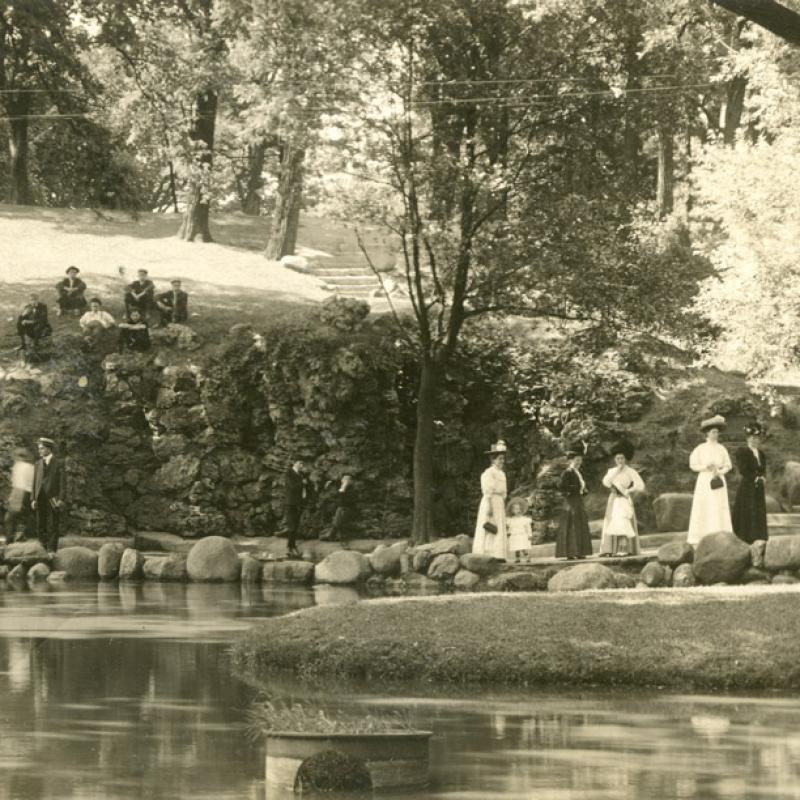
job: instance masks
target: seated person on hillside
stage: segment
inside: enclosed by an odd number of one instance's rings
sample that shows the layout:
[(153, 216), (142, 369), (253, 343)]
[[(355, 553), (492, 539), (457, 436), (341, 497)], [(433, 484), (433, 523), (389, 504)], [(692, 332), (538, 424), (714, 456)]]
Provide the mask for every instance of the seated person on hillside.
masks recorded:
[(160, 325), (164, 326), (171, 323), (185, 323), (188, 318), (188, 294), (180, 288), (182, 285), (180, 280), (176, 279), (171, 281), (171, 290), (160, 294), (155, 297), (155, 303), (159, 310), (160, 314)]
[(86, 285), (78, 276), (79, 270), (76, 266), (71, 266), (65, 271), (68, 277), (58, 282), (55, 287), (58, 293), (58, 317), (71, 310), (76, 316), (85, 312), (87, 308), (87, 302), (85, 298)]
[(116, 322), (110, 313), (102, 309), (102, 301), (98, 298), (92, 298), (90, 301), (90, 310), (83, 314), (79, 322), (81, 328), (84, 334), (84, 343), (92, 347), (96, 345), (107, 331), (116, 326)]
[(126, 319), (119, 323), (119, 352), (123, 353), (126, 349), (132, 352), (145, 352), (149, 350), (151, 345), (149, 334), (148, 324), (138, 310), (134, 308), (129, 313)]
[(145, 319), (146, 319), (153, 303), (154, 294), (155, 288), (153, 282), (149, 279), (147, 270), (140, 268), (137, 272), (137, 280), (128, 285), (125, 292), (124, 298), (126, 313), (130, 313), (131, 309), (136, 308)]
[(29, 300), (19, 313), (16, 324), (22, 350), (37, 349), (41, 341), (52, 334), (52, 329), (49, 323), (47, 307), (44, 303), (39, 302), (37, 293), (29, 294)]

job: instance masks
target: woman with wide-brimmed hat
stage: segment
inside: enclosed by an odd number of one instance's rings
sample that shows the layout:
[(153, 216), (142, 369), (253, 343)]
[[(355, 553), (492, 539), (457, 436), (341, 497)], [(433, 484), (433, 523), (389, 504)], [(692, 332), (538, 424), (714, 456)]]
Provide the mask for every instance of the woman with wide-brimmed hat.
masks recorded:
[(765, 485), (767, 462), (764, 451), (759, 447), (765, 430), (759, 423), (754, 422), (745, 426), (746, 446), (738, 448), (735, 454), (736, 466), (742, 477), (735, 499), (732, 518), (733, 530), (739, 538), (748, 543), (758, 540), (768, 540), (768, 535)]
[(615, 464), (607, 472), (602, 481), (603, 485), (610, 490), (603, 526), (600, 550), (600, 555), (635, 555), (639, 553), (638, 529), (633, 499), (633, 494), (644, 490), (644, 483), (639, 474), (629, 463), (633, 459), (634, 449), (632, 443), (622, 440), (612, 447), (611, 454), (614, 458)]
[(559, 488), (564, 498), (564, 505), (561, 513), (556, 540), (555, 554), (557, 558), (578, 559), (592, 555), (593, 551), (588, 519), (582, 498), (588, 491), (586, 483), (580, 470), (585, 448), (571, 447), (566, 452), (569, 462), (559, 481)]
[(473, 552), (490, 555), (500, 559), (507, 560), (508, 548), (506, 525), (505, 503), (507, 494), (507, 484), (504, 469), (507, 447), (503, 440), (499, 440), (485, 453), (490, 457), (491, 465), (481, 474), (481, 485), (482, 497), (480, 501), (473, 545)]
[(695, 548), (706, 534), (719, 532), (733, 532), (725, 475), (733, 468), (727, 449), (719, 441), (720, 432), (725, 428), (725, 418), (718, 414), (701, 422), (701, 430), (705, 435), (706, 441), (697, 446), (690, 455), (690, 468), (698, 473), (691, 510), (687, 542)]

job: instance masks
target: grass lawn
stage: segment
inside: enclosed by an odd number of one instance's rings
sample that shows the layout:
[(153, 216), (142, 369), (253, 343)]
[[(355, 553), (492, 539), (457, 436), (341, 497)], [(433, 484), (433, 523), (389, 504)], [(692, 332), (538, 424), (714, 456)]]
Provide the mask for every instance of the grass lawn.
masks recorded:
[(265, 621), (235, 644), (233, 654), (238, 669), (260, 681), (272, 674), (289, 673), (308, 680), (335, 677), (361, 681), (534, 686), (555, 685), (667, 687), (685, 689), (800, 689), (800, 589), (780, 591), (778, 586), (557, 594), (472, 595), (374, 600), (349, 605), (316, 607)]

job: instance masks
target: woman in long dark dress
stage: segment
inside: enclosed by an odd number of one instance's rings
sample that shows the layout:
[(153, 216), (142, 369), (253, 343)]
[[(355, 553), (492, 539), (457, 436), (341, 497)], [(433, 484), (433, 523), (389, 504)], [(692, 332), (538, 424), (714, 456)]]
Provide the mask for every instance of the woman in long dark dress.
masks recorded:
[(570, 460), (567, 468), (562, 474), (559, 484), (559, 489), (564, 496), (564, 507), (562, 511), (556, 541), (556, 558), (579, 559), (592, 554), (592, 544), (588, 520), (582, 498), (588, 491), (580, 469), (582, 462), (582, 453), (570, 450), (567, 454)]
[(759, 447), (764, 430), (757, 422), (744, 428), (747, 439), (747, 446), (739, 448), (735, 454), (736, 465), (741, 475), (741, 481), (736, 495), (733, 512), (733, 529), (737, 536), (747, 543), (768, 539), (765, 483), (767, 463), (765, 454)]

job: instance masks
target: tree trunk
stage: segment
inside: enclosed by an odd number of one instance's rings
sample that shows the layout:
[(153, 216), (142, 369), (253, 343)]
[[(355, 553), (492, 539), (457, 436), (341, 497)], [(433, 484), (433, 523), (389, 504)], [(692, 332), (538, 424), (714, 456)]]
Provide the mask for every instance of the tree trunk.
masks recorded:
[(262, 175), (267, 144), (264, 139), (248, 147), (247, 173), (242, 202), (242, 209), (245, 214), (256, 216), (260, 214), (262, 201), (261, 192), (263, 185)]
[(747, 83), (747, 79), (743, 77), (736, 77), (727, 83), (725, 100), (722, 106), (720, 114), (720, 126), (722, 130), (724, 143), (728, 145), (734, 145), (736, 132), (740, 124), (742, 116)]
[(204, 243), (213, 241), (209, 228), (211, 178), (216, 114), (217, 110), (217, 95), (210, 91), (197, 95), (195, 102), (195, 114), (189, 136), (195, 147), (186, 207), (181, 228), (178, 235), (182, 240), (193, 241), (199, 235)]
[(674, 146), (671, 128), (666, 124), (660, 124), (658, 130), (658, 161), (657, 184), (657, 206), (659, 218), (663, 218), (672, 212), (674, 200)]
[(7, 193), (7, 203), (15, 205), (33, 205), (34, 201), (29, 179), (28, 168), (28, 121), (26, 117), (31, 111), (31, 94), (22, 93), (7, 103), (9, 122), (9, 134), (8, 143), (9, 161), (8, 165), (9, 181)]
[(435, 398), (439, 380), (439, 365), (427, 357), (422, 362), (420, 381), (417, 397), (416, 432), (413, 463), (414, 494), (413, 539), (415, 543), (420, 544), (430, 541), (433, 535), (433, 474), (434, 452), (434, 418)]
[(277, 260), (286, 255), (293, 254), (295, 249), (299, 224), (299, 216), (302, 199), (304, 149), (294, 147), (289, 143), (285, 143), (282, 151), (278, 191), (270, 231), (270, 236), (264, 254), (267, 259)]
[(773, 0), (711, 0), (714, 4), (743, 17), (763, 27), (789, 43), (800, 46), (800, 13), (793, 10)]

